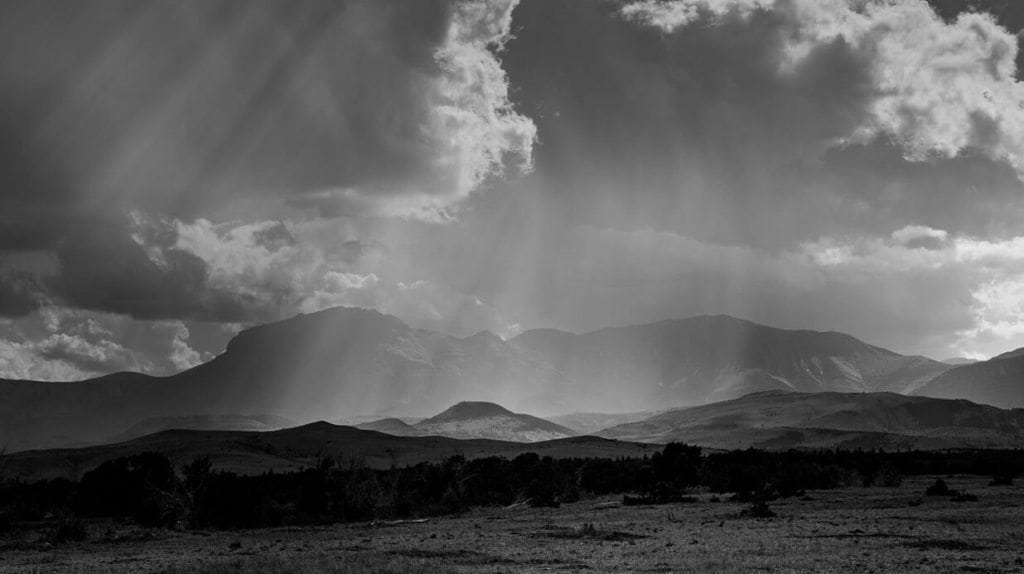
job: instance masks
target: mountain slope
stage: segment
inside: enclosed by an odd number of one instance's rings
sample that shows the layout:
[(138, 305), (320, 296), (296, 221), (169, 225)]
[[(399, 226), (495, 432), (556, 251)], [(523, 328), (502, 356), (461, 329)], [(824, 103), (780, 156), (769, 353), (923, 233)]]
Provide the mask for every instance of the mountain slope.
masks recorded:
[(764, 392), (714, 404), (668, 411), (645, 420), (609, 428), (597, 434), (608, 438), (649, 442), (681, 441), (710, 447), (727, 448), (744, 448), (750, 446), (767, 448), (823, 447), (866, 448), (1018, 448), (1024, 444), (1024, 410), (1004, 410), (963, 400), (948, 400), (906, 396), (893, 393), (810, 393)]
[(507, 342), (488, 332), (462, 338), (412, 328), (393, 317), (362, 309), (336, 308), (244, 330), (231, 341), (225, 352), (211, 361), (170, 377), (156, 378), (127, 372), (71, 384), (0, 380), (0, 446), (12, 450), (100, 443), (143, 420), (162, 417), (203, 416), (224, 413), (264, 413), (297, 421), (334, 420), (380, 413), (423, 416), (464, 400), (491, 401), (536, 414), (617, 410), (635, 412), (712, 402), (762, 390), (837, 391), (913, 391), (949, 366), (919, 357), (905, 357), (842, 334), (776, 329), (725, 316), (701, 317), (575, 334), (549, 330), (528, 331)]
[(510, 342), (554, 365), (571, 380), (587, 381), (590, 386), (606, 392), (622, 409), (643, 410), (665, 405), (699, 404), (732, 398), (763, 390), (818, 391), (881, 391), (910, 392), (950, 366), (922, 357), (909, 357), (867, 344), (843, 333), (782, 330), (726, 316), (704, 316), (629, 327), (619, 327), (578, 335), (549, 330), (527, 331)]
[(995, 357), (990, 360), (957, 367), (938, 376), (927, 384), (915, 390), (915, 394), (940, 398), (964, 398), (975, 402), (1004, 407), (1024, 407), (1024, 348)]
[(434, 435), (460, 439), (488, 439), (515, 442), (536, 442), (571, 437), (577, 434), (570, 429), (531, 415), (514, 413), (494, 403), (482, 402), (461, 402), (437, 415), (419, 422), (414, 425), (409, 425), (398, 419), (383, 419), (359, 425), (356, 428), (383, 432), (400, 436), (429, 436)]
[(353, 425), (356, 428), (363, 430), (375, 431), (397, 436), (418, 436), (419, 434), (413, 426), (398, 418), (385, 418), (364, 423)]

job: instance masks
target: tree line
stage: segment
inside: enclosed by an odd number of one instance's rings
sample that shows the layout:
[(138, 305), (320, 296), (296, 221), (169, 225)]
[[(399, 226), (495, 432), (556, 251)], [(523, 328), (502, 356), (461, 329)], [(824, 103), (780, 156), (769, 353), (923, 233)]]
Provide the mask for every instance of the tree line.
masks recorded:
[(511, 459), (496, 457), (470, 459), (455, 455), (442, 462), (376, 470), (342, 456), (321, 456), (311, 468), (294, 472), (247, 476), (213, 469), (209, 459), (200, 458), (176, 468), (165, 455), (149, 452), (105, 462), (76, 480), (59, 479), (33, 482), (9, 481), (0, 483), (0, 530), (17, 523), (59, 517), (123, 519), (154, 527), (226, 529), (426, 517), (463, 512), (471, 507), (512, 505), (553, 506), (593, 497), (618, 493), (626, 504), (653, 504), (683, 501), (695, 487), (746, 501), (761, 501), (847, 486), (898, 487), (905, 475), (942, 474), (972, 474), (992, 476), (996, 484), (1007, 484), (1024, 469), (1024, 451), (888, 452), (878, 451), (764, 451), (755, 449), (705, 453), (696, 447), (673, 442), (649, 457), (609, 459), (541, 457), (530, 452)]

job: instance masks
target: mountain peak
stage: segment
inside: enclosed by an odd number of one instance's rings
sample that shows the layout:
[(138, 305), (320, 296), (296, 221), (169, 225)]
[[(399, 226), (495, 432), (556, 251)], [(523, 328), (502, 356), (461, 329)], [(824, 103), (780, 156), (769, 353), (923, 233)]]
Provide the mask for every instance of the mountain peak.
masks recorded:
[(464, 338), (461, 340), (468, 342), (474, 342), (484, 344), (490, 344), (495, 343), (500, 344), (504, 342), (502, 338), (496, 334), (488, 330), (483, 330)]
[(478, 401), (464, 401), (456, 404), (434, 417), (428, 419), (423, 423), (438, 423), (506, 415), (515, 415), (511, 411), (495, 403)]

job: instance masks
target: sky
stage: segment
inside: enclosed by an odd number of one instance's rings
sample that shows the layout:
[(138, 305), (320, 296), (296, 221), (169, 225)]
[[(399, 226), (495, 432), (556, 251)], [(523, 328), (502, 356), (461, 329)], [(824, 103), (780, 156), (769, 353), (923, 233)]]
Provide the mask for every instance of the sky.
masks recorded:
[(1024, 346), (1024, 98), (1018, 43), (1024, 8), (1003, 0), (307, 0), (184, 2), (168, 0), (7, 0), (0, 7), (0, 328), (0, 377), (71, 381), (126, 369), (164, 376), (209, 360), (243, 327), (339, 305), (379, 309), (418, 327), (464, 336), (486, 329), (505, 337), (539, 326), (579, 331), (705, 314), (728, 314), (783, 328), (841, 331), (904, 354), (982, 358)]

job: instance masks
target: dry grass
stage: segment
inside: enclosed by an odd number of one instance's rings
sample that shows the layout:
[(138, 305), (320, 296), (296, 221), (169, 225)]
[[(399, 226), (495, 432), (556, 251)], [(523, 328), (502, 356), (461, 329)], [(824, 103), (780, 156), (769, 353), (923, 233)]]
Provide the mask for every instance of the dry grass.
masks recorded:
[(428, 571), (442, 573), (455, 571), (440, 565), (433, 557), (419, 558), (386, 555), (381, 553), (361, 554), (353, 554), (340, 557), (319, 553), (314, 553), (309, 555), (282, 557), (262, 555), (191, 563), (178, 565), (159, 571), (165, 574), (248, 574), (272, 572), (282, 574), (416, 574)]
[(1024, 485), (990, 487), (988, 477), (947, 477), (950, 488), (977, 494), (978, 502), (958, 503), (946, 497), (924, 497), (924, 491), (936, 477), (907, 479), (900, 488), (857, 488), (815, 492), (809, 501), (794, 498), (770, 502), (774, 518), (752, 518), (741, 515), (748, 503), (712, 502), (709, 493), (700, 494), (698, 502), (665, 506), (625, 507), (585, 501), (555, 509), (477, 509), (463, 516), (431, 520), (427, 523), (372, 527), (366, 524), (206, 533), (155, 531), (150, 539), (138, 535), (138, 528), (120, 525), (89, 525), (92, 534), (86, 541), (47, 547), (44, 530), (20, 533), (21, 541), (8, 539), (0, 558), (1, 572), (190, 572), (381, 573), (400, 572), (509, 573), (530, 572), (878, 572), (1024, 572), (1024, 534), (1018, 527), (1024, 517)]

